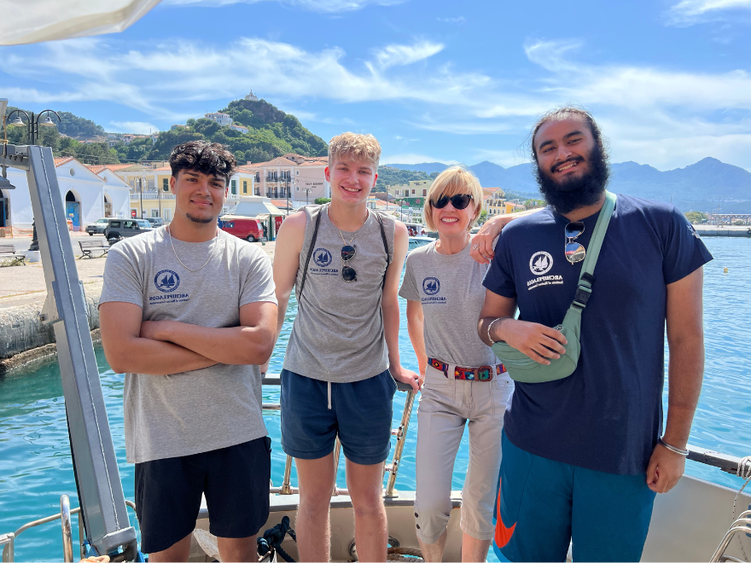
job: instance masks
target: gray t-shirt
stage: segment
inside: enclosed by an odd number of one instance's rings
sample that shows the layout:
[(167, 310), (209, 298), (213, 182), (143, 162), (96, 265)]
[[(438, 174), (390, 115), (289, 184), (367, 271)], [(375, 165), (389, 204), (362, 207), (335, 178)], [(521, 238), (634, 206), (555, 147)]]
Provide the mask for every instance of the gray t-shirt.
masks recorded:
[[(379, 374), (388, 369), (388, 352), (385, 341), (381, 304), (382, 300), (382, 284), (387, 266), (393, 259), (395, 219), (382, 215), (388, 250), (388, 259), (378, 220), (372, 212), (358, 232), (339, 231), (331, 222), (324, 205), (314, 251), (309, 264), (302, 297), (298, 299), (298, 309), (285, 355), (284, 368), (294, 373), (314, 379), (336, 383), (344, 383), (364, 380)], [(314, 207), (306, 207), (307, 222), (296, 282), (296, 292), (299, 290), (315, 224)], [(357, 281), (345, 282), (341, 274), (341, 250), (344, 244), (342, 237), (356, 248), (356, 254), (349, 264), (357, 273)]]
[(470, 255), (470, 243), (458, 254), (446, 255), (438, 253), (434, 242), (410, 252), (407, 258), (404, 278), (399, 295), (408, 300), (420, 302), (424, 313), (424, 334), (427, 357), (469, 368), (495, 364), (499, 362), (492, 350), (481, 341), (477, 333), (477, 324), (484, 301), (485, 291), (482, 281), (489, 266), (476, 263)]
[[(100, 303), (127, 302), (143, 307), (143, 320), (174, 320), (213, 328), (240, 326), (239, 308), (251, 302), (276, 302), (270, 259), (261, 249), (222, 231), (210, 242), (190, 243), (172, 239), (174, 251), (167, 230), (163, 227), (116, 244), (108, 254)], [(124, 374), (124, 416), (127, 462), (138, 463), (211, 451), (243, 443), (267, 435), (262, 415), (261, 380), (259, 366), (217, 364), (207, 368), (171, 375)]]

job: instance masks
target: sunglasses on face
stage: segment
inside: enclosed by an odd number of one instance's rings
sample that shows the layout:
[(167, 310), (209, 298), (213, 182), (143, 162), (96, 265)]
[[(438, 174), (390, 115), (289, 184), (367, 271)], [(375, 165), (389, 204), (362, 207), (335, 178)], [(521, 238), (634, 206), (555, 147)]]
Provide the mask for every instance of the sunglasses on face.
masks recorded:
[(473, 196), (468, 194), (457, 194), (450, 197), (446, 195), (443, 195), (437, 200), (432, 201), (433, 208), (442, 209), (446, 207), (450, 201), (453, 207), (458, 210), (462, 210), (468, 207), (469, 203), (473, 198)]
[(357, 281), (356, 271), (346, 263), (354, 258), (356, 251), (355, 247), (350, 245), (344, 245), (341, 250), (341, 258), (343, 262), (341, 273), (345, 282), (350, 282)]
[(565, 235), (566, 239), (565, 248), (565, 254), (566, 258), (571, 264), (575, 264), (585, 259), (586, 253), (585, 246), (575, 241), (584, 231), (585, 226), (583, 222), (575, 221), (567, 224), (565, 228)]

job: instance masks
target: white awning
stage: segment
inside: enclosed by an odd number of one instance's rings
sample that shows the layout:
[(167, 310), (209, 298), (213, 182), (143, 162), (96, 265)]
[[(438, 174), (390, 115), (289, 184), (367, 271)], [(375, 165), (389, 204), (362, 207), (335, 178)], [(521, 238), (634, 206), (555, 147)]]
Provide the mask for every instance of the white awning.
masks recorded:
[(158, 4), (160, 0), (3, 0), (0, 4), (0, 45), (14, 45), (57, 40), (124, 31)]
[(285, 214), (274, 205), (269, 198), (257, 196), (241, 196), (236, 207), (231, 210), (228, 215), (262, 218), (262, 216), (285, 216)]

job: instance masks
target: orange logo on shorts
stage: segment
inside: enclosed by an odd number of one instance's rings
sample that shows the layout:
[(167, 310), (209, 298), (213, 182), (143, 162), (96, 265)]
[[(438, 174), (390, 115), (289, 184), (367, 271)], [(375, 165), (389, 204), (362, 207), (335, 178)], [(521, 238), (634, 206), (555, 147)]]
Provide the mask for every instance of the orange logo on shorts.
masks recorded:
[(498, 547), (502, 548), (508, 544), (512, 537), (516, 526), (515, 522), (510, 528), (505, 525), (502, 519), (501, 512), (501, 491), (500, 480), (499, 482), (497, 505), (497, 521), (495, 533), (495, 542)]

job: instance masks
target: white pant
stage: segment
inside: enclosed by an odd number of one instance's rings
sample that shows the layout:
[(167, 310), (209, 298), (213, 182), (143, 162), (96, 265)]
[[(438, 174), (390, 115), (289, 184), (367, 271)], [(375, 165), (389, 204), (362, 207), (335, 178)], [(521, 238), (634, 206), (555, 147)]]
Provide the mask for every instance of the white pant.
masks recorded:
[[(492, 517), (501, 459), (501, 434), (505, 409), (514, 389), (513, 381), (504, 373), (490, 381), (472, 381), (447, 378), (443, 372), (428, 366), (418, 409), (418, 433), (416, 455), (417, 480), (415, 509), (416, 533), (425, 544), (434, 544), (446, 529), (451, 511), (450, 493), (454, 463), (464, 430), (465, 422), (469, 421), (469, 462), (462, 493), (461, 529), (476, 539), (485, 540), (492, 539), (494, 531)], [(455, 366), (450, 363), (448, 373), (453, 374)]]

